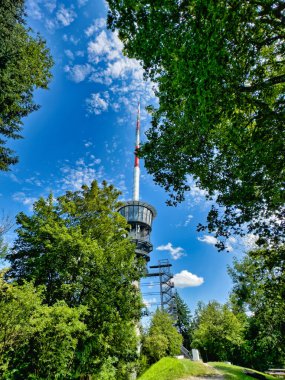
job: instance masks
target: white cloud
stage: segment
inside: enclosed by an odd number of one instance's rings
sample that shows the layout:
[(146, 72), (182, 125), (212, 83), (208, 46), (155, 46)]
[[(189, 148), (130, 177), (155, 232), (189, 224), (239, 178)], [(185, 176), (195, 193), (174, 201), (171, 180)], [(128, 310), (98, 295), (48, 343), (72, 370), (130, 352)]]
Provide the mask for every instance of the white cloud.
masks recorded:
[[(208, 235), (203, 235), (203, 237), (198, 237), (197, 239), (201, 242), (203, 242), (207, 244), (215, 246), (217, 244), (218, 240), (214, 236)], [(232, 252), (234, 250), (233, 243), (234, 245), (237, 241), (236, 238), (232, 237), (228, 237), (230, 238), (226, 240), (225, 248), (228, 252)]]
[(68, 26), (76, 19), (77, 15), (73, 9), (73, 7), (69, 8), (65, 8), (64, 4), (63, 6), (62, 4), (56, 14), (56, 18), (57, 20), (61, 25), (65, 27)]
[(184, 227), (187, 227), (193, 218), (193, 215), (189, 214), (186, 219), (184, 223)]
[(241, 240), (243, 245), (245, 246), (246, 250), (254, 250), (258, 248), (256, 241), (258, 240), (258, 236), (253, 234), (246, 234)]
[(26, 4), (26, 7), (27, 15), (32, 18), (36, 20), (41, 20), (43, 17), (43, 13), (42, 13), (40, 8), (39, 3), (37, 0), (28, 0)]
[(56, 20), (48, 19), (46, 19), (45, 22), (45, 27), (46, 27), (48, 31), (52, 32), (56, 29), (58, 28), (58, 24)]
[(172, 243), (168, 243), (167, 245), (162, 245), (156, 248), (157, 250), (162, 251), (168, 251), (174, 260), (176, 260), (186, 255), (183, 248), (179, 247), (173, 247)]
[(78, 57), (84, 57), (85, 53), (83, 52), (85, 51), (79, 50), (75, 52), (75, 55)]
[(86, 141), (88, 142), (85, 142), (84, 146), (87, 148), (91, 147), (93, 144), (91, 141)]
[(9, 173), (8, 175), (12, 181), (17, 183), (21, 183), (21, 180), (13, 173)]
[(201, 285), (204, 283), (204, 279), (202, 277), (198, 277), (198, 276), (186, 270), (182, 270), (181, 272), (174, 275), (173, 280), (175, 287), (180, 288), (192, 287), (196, 287)]
[(109, 37), (104, 29), (97, 36), (94, 41), (90, 41), (88, 44), (88, 56), (90, 62), (97, 63), (101, 60), (109, 61), (109, 60), (113, 61), (114, 60), (122, 57), (122, 51), (123, 45), (114, 32), (110, 37)]
[(37, 198), (33, 197), (29, 197), (23, 192), (17, 192), (13, 194), (12, 197), (13, 200), (22, 204), (25, 206), (27, 206), (30, 211), (34, 210), (33, 209), (33, 205), (35, 201), (36, 203)]
[(87, 37), (91, 37), (94, 34), (99, 30), (105, 27), (106, 25), (106, 23), (105, 18), (97, 18), (99, 19), (95, 19), (92, 25), (89, 26), (85, 31), (85, 33)]
[(74, 55), (72, 51), (69, 49), (65, 49), (67, 50), (64, 50), (65, 55), (70, 59), (73, 60), (74, 59)]
[(87, 109), (88, 113), (98, 115), (107, 110), (109, 106), (109, 96), (108, 92), (105, 92), (101, 94), (99, 93), (93, 93), (90, 98), (86, 99)]
[(156, 298), (151, 298), (149, 299), (143, 299), (143, 303), (147, 308), (151, 308), (154, 305), (158, 304), (158, 302)]
[(87, 164), (83, 158), (81, 158), (76, 161), (75, 167), (71, 167), (70, 165), (66, 164), (60, 169), (64, 176), (59, 182), (60, 185), (63, 190), (80, 190), (83, 184), (87, 184), (85, 185), (90, 185), (93, 180), (97, 180), (99, 182), (103, 181), (104, 175), (104, 171), (103, 167), (99, 167), (98, 170), (91, 167)]
[(217, 244), (217, 240), (214, 236), (208, 235), (203, 235), (203, 237), (198, 237), (198, 240), (201, 242), (203, 242), (210, 245), (214, 245)]
[(43, 186), (44, 182), (39, 178), (35, 176), (32, 176), (32, 177), (25, 179), (25, 182), (35, 186), (39, 187)]
[[(106, 30), (106, 21), (102, 18), (96, 18), (93, 22), (84, 32), (87, 39), (87, 62), (85, 62), (85, 66), (89, 65), (93, 69), (85, 76), (80, 76), (80, 81), (85, 80), (101, 84), (103, 88), (103, 92), (108, 90), (109, 94), (108, 101), (103, 98), (102, 110), (111, 109), (116, 112), (123, 107), (127, 110), (127, 115), (133, 115), (137, 100), (141, 98), (141, 110), (142, 108), (141, 120), (146, 119), (145, 105), (156, 102), (153, 89), (154, 83), (143, 80), (143, 70), (139, 62), (134, 59), (130, 59), (123, 55), (123, 44), (118, 37), (118, 33)], [(98, 114), (97, 107), (94, 113), (92, 105), (94, 96), (90, 95), (86, 101), (88, 113)], [(78, 77), (73, 74), (75, 69), (66, 65), (65, 71), (68, 73), (69, 79), (73, 80)], [(65, 34), (64, 40), (70, 43), (70, 37)], [(76, 64), (77, 55), (73, 52)], [(104, 108), (107, 102), (109, 108)], [(79, 61), (83, 62), (81, 56)], [(79, 66), (84, 66), (81, 62)]]
[(76, 36), (64, 34), (63, 37), (62, 37), (65, 42), (69, 42), (76, 46), (80, 41), (80, 39), (75, 37)]
[(81, 7), (87, 4), (88, 0), (77, 0), (78, 6), (79, 7)]
[(47, 10), (51, 13), (55, 10), (56, 6), (56, 0), (45, 0), (44, 5)]
[(76, 83), (79, 83), (85, 80), (85, 78), (89, 76), (93, 69), (92, 68), (89, 64), (82, 64), (84, 65), (65, 66), (64, 70), (68, 73), (70, 79)]

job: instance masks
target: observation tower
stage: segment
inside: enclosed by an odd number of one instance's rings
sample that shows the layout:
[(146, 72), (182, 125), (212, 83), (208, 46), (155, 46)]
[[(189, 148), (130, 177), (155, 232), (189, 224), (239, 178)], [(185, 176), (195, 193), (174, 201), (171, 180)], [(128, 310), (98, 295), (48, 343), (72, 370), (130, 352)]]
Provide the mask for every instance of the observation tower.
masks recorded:
[(140, 175), (139, 158), (137, 154), (140, 146), (140, 104), (138, 104), (136, 131), (136, 137), (135, 154), (134, 167), (133, 190), (133, 199), (125, 203), (118, 211), (121, 215), (125, 217), (131, 227), (129, 234), (131, 240), (135, 243), (137, 256), (143, 257), (147, 263), (150, 259), (149, 254), (154, 249), (150, 241), (150, 237), (152, 229), (152, 222), (156, 215), (156, 211), (154, 207), (147, 203), (139, 200), (139, 185)]

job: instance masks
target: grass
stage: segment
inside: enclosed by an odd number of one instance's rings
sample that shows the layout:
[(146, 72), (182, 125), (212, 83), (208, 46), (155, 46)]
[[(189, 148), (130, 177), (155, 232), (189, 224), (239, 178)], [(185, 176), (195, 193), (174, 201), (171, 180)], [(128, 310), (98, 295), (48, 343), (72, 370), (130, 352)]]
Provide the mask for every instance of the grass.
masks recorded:
[(179, 359), (167, 357), (162, 359), (150, 367), (138, 380), (177, 380), (187, 376), (209, 376), (217, 374), (215, 370), (210, 367), (208, 367), (202, 363), (198, 362), (193, 362), (187, 359)]
[[(209, 362), (211, 363), (207, 363), (216, 369), (224, 376), (225, 380), (254, 380), (254, 378), (246, 375), (242, 372), (245, 368), (233, 365), (223, 363), (219, 362)], [(276, 380), (276, 377), (263, 373), (256, 371), (254, 371), (261, 374), (265, 376), (267, 380)]]

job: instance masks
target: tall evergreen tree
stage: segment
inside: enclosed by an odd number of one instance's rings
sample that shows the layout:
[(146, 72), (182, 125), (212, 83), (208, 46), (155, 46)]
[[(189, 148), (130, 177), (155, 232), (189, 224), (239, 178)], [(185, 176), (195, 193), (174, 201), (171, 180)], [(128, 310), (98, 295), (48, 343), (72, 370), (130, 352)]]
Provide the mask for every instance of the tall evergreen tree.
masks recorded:
[(190, 310), (188, 306), (180, 296), (178, 292), (176, 290), (174, 301), (176, 309), (176, 320), (175, 325), (182, 336), (183, 338), (183, 345), (189, 350), (191, 347), (192, 336), (193, 330), (193, 323), (191, 314)]

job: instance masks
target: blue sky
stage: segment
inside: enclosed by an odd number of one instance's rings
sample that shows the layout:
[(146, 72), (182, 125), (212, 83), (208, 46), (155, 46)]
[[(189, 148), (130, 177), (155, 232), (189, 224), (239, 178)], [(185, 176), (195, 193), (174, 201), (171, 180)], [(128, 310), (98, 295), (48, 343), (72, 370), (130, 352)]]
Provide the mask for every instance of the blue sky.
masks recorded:
[[(122, 200), (131, 199), (137, 100), (141, 101), (141, 126), (143, 133), (151, 123), (144, 109), (145, 105), (157, 103), (153, 93), (153, 83), (143, 82), (143, 73), (137, 61), (128, 59), (122, 55), (122, 45), (117, 36), (106, 29), (105, 23), (107, 7), (103, 0), (84, 0), (70, 1), (48, 0), (27, 0), (27, 23), (45, 38), (54, 58), (53, 78), (48, 91), (36, 91), (36, 100), (42, 108), (24, 120), (23, 139), (9, 144), (19, 154), (20, 162), (9, 173), (1, 173), (0, 203), (5, 214), (13, 217), (20, 211), (31, 213), (33, 203), (39, 196), (47, 196), (51, 190), (57, 196), (68, 190), (75, 190), (95, 179), (100, 182), (104, 179), (112, 183), (122, 191)], [(155, 265), (160, 259), (169, 259), (173, 266), (174, 279), (177, 290), (193, 311), (199, 300), (206, 302), (214, 299), (225, 303), (231, 288), (231, 282), (226, 269), (234, 256), (240, 257), (248, 242), (233, 238), (228, 242), (229, 253), (219, 253), (214, 246), (216, 240), (207, 233), (196, 233), (196, 227), (199, 222), (204, 222), (210, 205), (205, 199), (205, 194), (193, 185), (185, 202), (176, 208), (166, 207), (167, 194), (152, 182), (152, 178), (144, 170), (141, 162), (141, 177), (140, 198), (157, 208), (158, 215), (153, 225), (152, 240), (155, 249), (151, 254), (151, 265)], [(149, 301), (158, 302), (158, 296), (148, 296)], [(14, 234), (10, 232), (6, 238), (11, 242)]]

